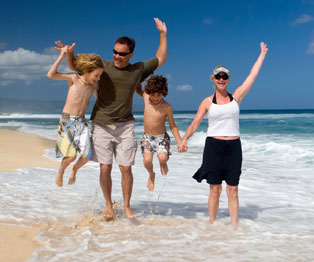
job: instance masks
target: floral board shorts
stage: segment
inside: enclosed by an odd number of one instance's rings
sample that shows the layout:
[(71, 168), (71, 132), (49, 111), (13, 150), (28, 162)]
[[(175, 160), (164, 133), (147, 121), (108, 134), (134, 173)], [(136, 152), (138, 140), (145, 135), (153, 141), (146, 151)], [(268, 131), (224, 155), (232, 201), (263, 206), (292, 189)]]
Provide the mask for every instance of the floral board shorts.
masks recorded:
[(158, 153), (156, 154), (163, 153), (167, 153), (168, 156), (171, 155), (170, 148), (170, 138), (166, 131), (164, 134), (155, 136), (144, 133), (144, 135), (143, 135), (140, 143), (141, 145), (142, 154), (144, 154), (148, 151), (152, 153)]

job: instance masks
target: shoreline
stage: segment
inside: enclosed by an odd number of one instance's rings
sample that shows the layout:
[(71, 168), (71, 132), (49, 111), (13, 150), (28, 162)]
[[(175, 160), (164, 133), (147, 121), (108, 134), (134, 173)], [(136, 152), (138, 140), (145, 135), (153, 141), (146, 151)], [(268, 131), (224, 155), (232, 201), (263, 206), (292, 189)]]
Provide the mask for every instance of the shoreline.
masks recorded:
[(55, 147), (55, 141), (44, 138), (36, 135), (24, 133), (17, 131), (8, 129), (4, 129), (0, 128), (0, 172), (12, 172), (19, 168), (43, 167), (58, 168), (60, 164), (60, 162), (49, 159), (44, 156), (45, 150)]
[[(49, 159), (44, 156), (45, 150), (55, 147), (55, 141), (44, 138), (36, 135), (18, 132), (13, 130), (0, 128), (0, 173), (4, 173), (8, 172), (7, 176), (15, 175), (13, 172), (20, 168), (44, 167), (55, 168), (59, 168), (60, 162)], [(44, 228), (40, 226), (33, 226), (29, 227), (7, 224), (0, 224), (0, 261), (15, 262), (24, 262), (33, 256), (35, 250), (39, 248), (42, 244), (35, 240), (35, 238)]]

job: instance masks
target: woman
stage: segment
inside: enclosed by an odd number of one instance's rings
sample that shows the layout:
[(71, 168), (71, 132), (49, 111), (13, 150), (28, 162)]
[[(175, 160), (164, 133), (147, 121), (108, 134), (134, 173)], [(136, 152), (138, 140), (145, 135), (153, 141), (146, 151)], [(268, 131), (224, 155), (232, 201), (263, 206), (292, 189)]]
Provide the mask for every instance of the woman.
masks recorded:
[(219, 66), (214, 69), (211, 79), (215, 84), (216, 93), (204, 99), (200, 105), (194, 119), (188, 128), (182, 141), (180, 147), (180, 152), (187, 151), (187, 140), (194, 134), (206, 114), (208, 114), (208, 128), (203, 157), (203, 161), (199, 170), (194, 174), (193, 178), (200, 182), (205, 178), (210, 186), (210, 192), (208, 200), (208, 207), (211, 225), (215, 222), (219, 204), (219, 200), (222, 189), (222, 181), (225, 180), (227, 185), (226, 188), (228, 199), (228, 205), (232, 226), (236, 227), (238, 220), (239, 201), (238, 200), (238, 186), (241, 172), (242, 158), (242, 153), (239, 128), (239, 107), (243, 99), (251, 88), (261, 68), (268, 49), (265, 43), (260, 43), (261, 52), (250, 73), (241, 86), (238, 87), (232, 95), (227, 92), (227, 88), (230, 80), (230, 71), (225, 67)]

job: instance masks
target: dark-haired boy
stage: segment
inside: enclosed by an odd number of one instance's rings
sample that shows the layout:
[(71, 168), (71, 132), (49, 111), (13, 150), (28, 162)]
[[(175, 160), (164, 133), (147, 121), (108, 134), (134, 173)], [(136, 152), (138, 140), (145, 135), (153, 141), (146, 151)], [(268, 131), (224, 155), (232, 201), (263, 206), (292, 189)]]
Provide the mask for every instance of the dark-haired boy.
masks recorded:
[(170, 138), (167, 132), (165, 124), (167, 118), (172, 133), (176, 140), (178, 145), (181, 143), (181, 139), (179, 131), (174, 120), (172, 106), (162, 98), (167, 96), (168, 90), (167, 79), (161, 75), (155, 76), (154, 74), (147, 82), (143, 93), (141, 84), (137, 87), (136, 92), (144, 98), (145, 107), (144, 112), (144, 134), (141, 140), (141, 146), (143, 157), (144, 165), (149, 173), (149, 177), (147, 187), (150, 191), (154, 191), (155, 174), (153, 168), (153, 154), (156, 153), (159, 161), (162, 175), (166, 175), (168, 172), (167, 162), (170, 154)]

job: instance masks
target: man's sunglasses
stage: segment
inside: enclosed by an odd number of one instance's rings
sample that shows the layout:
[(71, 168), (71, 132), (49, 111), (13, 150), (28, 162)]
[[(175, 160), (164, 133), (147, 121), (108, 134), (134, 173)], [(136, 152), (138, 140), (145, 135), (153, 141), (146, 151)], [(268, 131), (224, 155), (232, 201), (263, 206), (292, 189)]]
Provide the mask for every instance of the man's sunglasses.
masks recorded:
[(228, 80), (229, 76), (226, 74), (220, 75), (218, 74), (214, 76), (216, 78), (214, 79), (220, 80), (222, 78), (224, 80)]
[(121, 56), (125, 56), (130, 54), (132, 52), (119, 52), (114, 49), (113, 50), (113, 54)]

